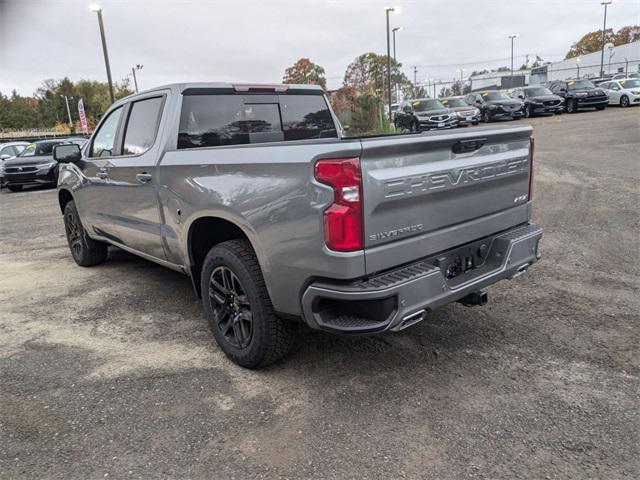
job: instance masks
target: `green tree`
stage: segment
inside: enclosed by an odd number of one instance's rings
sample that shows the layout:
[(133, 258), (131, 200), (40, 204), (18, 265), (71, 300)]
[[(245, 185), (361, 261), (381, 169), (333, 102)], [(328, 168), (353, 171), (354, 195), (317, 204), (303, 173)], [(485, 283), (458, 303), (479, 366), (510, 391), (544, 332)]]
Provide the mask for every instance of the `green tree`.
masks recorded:
[(326, 86), (325, 69), (321, 66), (311, 62), (309, 58), (300, 58), (295, 64), (287, 68), (286, 67), (282, 82), (288, 84), (316, 84), (321, 86), (323, 90), (326, 90)]
[[(374, 95), (379, 98), (386, 99), (388, 95), (387, 74), (387, 66), (388, 64), (386, 55), (379, 55), (372, 52), (367, 52), (356, 58), (347, 68), (344, 78), (344, 85), (352, 88), (356, 91), (361, 94), (365, 93)], [(401, 63), (391, 59), (391, 73), (392, 97), (396, 97), (395, 85), (397, 85), (404, 94), (412, 92), (413, 86), (407, 77), (401, 70)]]

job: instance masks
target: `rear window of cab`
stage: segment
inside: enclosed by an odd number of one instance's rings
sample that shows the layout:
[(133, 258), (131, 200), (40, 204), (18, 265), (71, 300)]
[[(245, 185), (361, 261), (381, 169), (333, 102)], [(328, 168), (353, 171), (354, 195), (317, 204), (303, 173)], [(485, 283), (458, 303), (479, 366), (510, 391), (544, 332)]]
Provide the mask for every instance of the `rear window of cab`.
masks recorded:
[(210, 95), (184, 95), (180, 119), (178, 142), (179, 149), (274, 142), (337, 137), (335, 125), (324, 96), (320, 95), (262, 95), (212, 94)]

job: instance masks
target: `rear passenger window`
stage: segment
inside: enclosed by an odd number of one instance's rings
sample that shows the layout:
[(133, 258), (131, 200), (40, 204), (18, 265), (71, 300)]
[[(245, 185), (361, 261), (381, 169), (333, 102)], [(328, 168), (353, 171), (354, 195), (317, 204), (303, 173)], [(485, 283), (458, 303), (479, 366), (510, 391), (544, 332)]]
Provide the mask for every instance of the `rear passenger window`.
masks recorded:
[(159, 123), (163, 101), (163, 97), (157, 97), (134, 102), (131, 106), (124, 139), (123, 155), (139, 155), (147, 151), (154, 143)]
[(268, 103), (272, 98), (261, 95), (252, 101), (252, 96), (218, 94), (220, 95), (184, 95), (179, 128), (178, 149), (259, 143), (337, 136), (333, 121), (323, 96), (315, 96), (273, 95), (273, 103)]
[(337, 133), (334, 122), (323, 96), (291, 95), (282, 95), (280, 98), (280, 105), (284, 130), (284, 140), (300, 140), (314, 138), (321, 138), (336, 137)]

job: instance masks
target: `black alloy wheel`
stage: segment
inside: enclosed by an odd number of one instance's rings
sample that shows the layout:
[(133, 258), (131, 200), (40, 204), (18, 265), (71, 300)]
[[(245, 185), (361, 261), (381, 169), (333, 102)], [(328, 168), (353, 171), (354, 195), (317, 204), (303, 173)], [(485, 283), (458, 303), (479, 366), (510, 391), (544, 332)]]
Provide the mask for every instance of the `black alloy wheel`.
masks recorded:
[(236, 348), (241, 349), (245, 348), (250, 344), (253, 333), (253, 314), (244, 287), (236, 275), (227, 266), (218, 266), (211, 273), (209, 288), (209, 294), (216, 324), (225, 340)]

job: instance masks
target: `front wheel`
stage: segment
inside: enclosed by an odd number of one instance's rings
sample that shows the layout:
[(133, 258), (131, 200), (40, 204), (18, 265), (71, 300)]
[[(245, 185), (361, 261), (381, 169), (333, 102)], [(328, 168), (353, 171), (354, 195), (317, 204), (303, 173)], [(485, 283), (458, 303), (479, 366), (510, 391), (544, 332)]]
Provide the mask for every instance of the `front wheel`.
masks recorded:
[(8, 185), (8, 189), (13, 192), (18, 192), (22, 190), (23, 189), (23, 185)]
[(72, 256), (77, 264), (81, 266), (87, 267), (99, 264), (106, 260), (108, 253), (108, 245), (94, 240), (89, 237), (80, 220), (74, 201), (69, 201), (66, 205), (64, 211), (64, 222), (66, 235), (68, 243)]
[(623, 95), (620, 99), (620, 106), (623, 108), (625, 108), (629, 106), (630, 104), (629, 98), (625, 95)]
[(600, 111), (605, 109), (607, 107), (603, 106), (598, 106), (597, 105), (596, 110)]
[(414, 120), (414, 122), (413, 120), (410, 127), (410, 131), (413, 133), (418, 133), (419, 131), (419, 126), (418, 122)]
[(491, 117), (488, 110), (485, 110), (482, 115), (482, 119), (484, 123), (488, 123), (491, 121)]
[(575, 100), (568, 100), (566, 104), (566, 112), (569, 113), (575, 113), (577, 109)]
[(246, 240), (231, 240), (219, 244), (211, 249), (204, 260), (201, 276), (201, 286), (202, 298), (205, 315), (216, 341), (227, 357), (240, 366), (248, 368), (256, 368), (265, 366), (275, 362), (283, 357), (290, 351), (295, 339), (295, 330), (293, 324), (276, 316), (254, 251)]
[(530, 118), (531, 116), (531, 109), (530, 105), (526, 105), (524, 109), (524, 114), (525, 118)]

